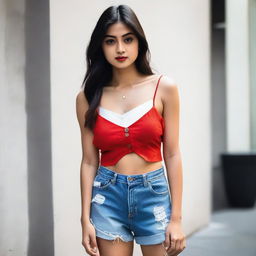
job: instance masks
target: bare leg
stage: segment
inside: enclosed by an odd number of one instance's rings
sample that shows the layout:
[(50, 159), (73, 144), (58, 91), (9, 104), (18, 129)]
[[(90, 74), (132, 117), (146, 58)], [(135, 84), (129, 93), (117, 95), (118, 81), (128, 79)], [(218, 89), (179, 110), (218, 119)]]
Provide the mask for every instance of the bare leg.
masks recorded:
[(134, 243), (133, 241), (127, 242), (122, 241), (119, 237), (115, 240), (108, 240), (97, 237), (96, 237), (98, 248), (99, 248), (100, 256), (132, 256), (133, 252)]
[(141, 247), (141, 251), (142, 249), (143, 256), (168, 256), (168, 255), (163, 245), (164, 244), (158, 244), (154, 245), (140, 245)]

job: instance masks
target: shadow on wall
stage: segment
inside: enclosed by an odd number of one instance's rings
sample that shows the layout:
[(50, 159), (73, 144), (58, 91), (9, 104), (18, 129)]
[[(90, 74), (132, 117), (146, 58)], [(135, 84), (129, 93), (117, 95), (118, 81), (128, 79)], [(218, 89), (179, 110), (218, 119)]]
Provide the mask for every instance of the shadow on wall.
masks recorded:
[(33, 1), (27, 0), (26, 5), (25, 39), (26, 63), (25, 77), (26, 81), (26, 102), (27, 124), (28, 178), (28, 203), (29, 231), (28, 256), (46, 256), (54, 256), (53, 206), (52, 183), (51, 139), (51, 122), (50, 93), (50, 53), (49, 30), (49, 2), (44, 0)]

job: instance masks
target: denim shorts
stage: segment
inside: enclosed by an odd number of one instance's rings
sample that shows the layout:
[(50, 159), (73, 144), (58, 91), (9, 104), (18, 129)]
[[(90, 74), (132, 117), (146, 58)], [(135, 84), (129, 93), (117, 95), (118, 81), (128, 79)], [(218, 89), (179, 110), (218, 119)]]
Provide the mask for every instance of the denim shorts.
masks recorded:
[(125, 175), (117, 173), (101, 165), (97, 170), (92, 189), (92, 193), (90, 217), (90, 221), (94, 227), (96, 232), (96, 236), (102, 238), (109, 240), (113, 240), (120, 239), (126, 242), (135, 240), (137, 244), (144, 245), (150, 245), (162, 243), (165, 239), (165, 232), (171, 216), (171, 200), (168, 183), (165, 175), (163, 166), (160, 168), (143, 174), (133, 175)]

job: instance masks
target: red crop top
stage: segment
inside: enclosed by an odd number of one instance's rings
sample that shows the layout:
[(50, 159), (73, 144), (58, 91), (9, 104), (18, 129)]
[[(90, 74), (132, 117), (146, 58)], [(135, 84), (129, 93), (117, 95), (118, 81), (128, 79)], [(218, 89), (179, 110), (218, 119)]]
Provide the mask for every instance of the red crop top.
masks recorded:
[(155, 107), (155, 97), (160, 80), (162, 76), (161, 74), (158, 80), (153, 98), (153, 106), (136, 121), (127, 127), (123, 127), (108, 120), (99, 114), (99, 110), (97, 109), (98, 114), (96, 118), (96, 122), (93, 131), (94, 135), (93, 139), (93, 143), (97, 148), (101, 150), (101, 165), (106, 166), (114, 165), (125, 155), (132, 152), (136, 153), (147, 161), (152, 162), (162, 160), (161, 149), (161, 145), (164, 129), (164, 120), (163, 118)]

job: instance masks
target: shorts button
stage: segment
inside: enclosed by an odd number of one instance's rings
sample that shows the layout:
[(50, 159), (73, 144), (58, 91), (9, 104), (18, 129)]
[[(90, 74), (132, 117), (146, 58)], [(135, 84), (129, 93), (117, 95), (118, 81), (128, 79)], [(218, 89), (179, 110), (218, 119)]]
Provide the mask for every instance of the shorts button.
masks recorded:
[(128, 177), (129, 182), (130, 181), (134, 180), (134, 178), (132, 177)]

